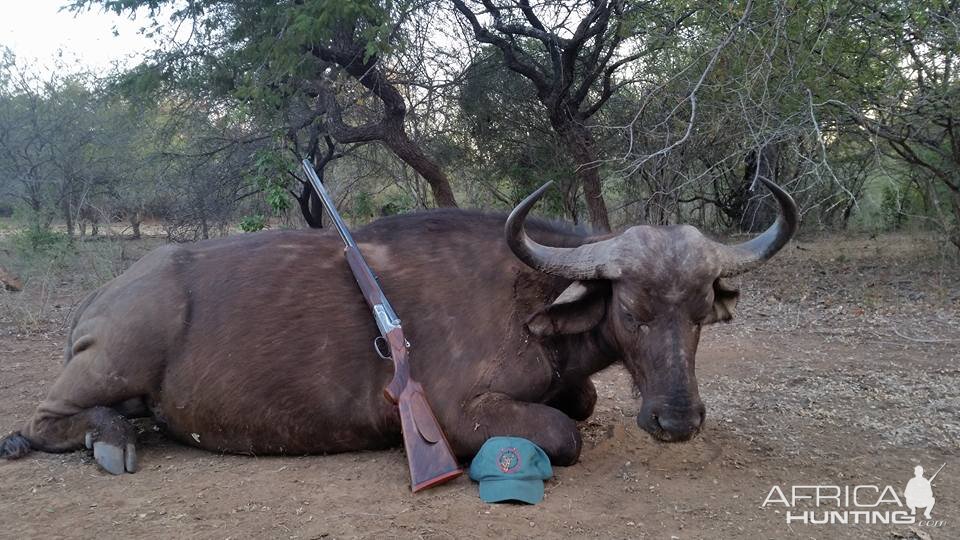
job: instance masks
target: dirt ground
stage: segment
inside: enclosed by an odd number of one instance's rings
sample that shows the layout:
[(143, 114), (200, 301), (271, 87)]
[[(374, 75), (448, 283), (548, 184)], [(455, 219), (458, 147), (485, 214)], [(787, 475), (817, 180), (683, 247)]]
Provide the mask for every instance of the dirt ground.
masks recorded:
[[(619, 538), (960, 538), (960, 287), (958, 259), (918, 236), (801, 239), (764, 269), (736, 280), (743, 294), (736, 322), (706, 329), (697, 360), (702, 395), (707, 407), (707, 428), (696, 440), (681, 444), (657, 443), (635, 426), (639, 402), (623, 369), (614, 367), (594, 377), (601, 397), (595, 416), (582, 425), (586, 445), (579, 464), (556, 469), (542, 505), (486, 505), (479, 500), (476, 486), (465, 477), (414, 496), (409, 492), (405, 458), (400, 450), (295, 458), (256, 458), (213, 454), (175, 444), (142, 421), (139, 473), (115, 477), (99, 471), (86, 451), (59, 455), (35, 453), (19, 461), (0, 462), (0, 536), (11, 538), (387, 538), (586, 537)], [(27, 287), (17, 304), (49, 303), (51, 315), (25, 331), (12, 310), (0, 314), (0, 430), (14, 429), (26, 420), (59, 370), (64, 333), (62, 321), (81, 294), (64, 282), (60, 291)], [(930, 474), (945, 463), (934, 483), (934, 523), (903, 525), (786, 523), (786, 511), (819, 510), (804, 500), (795, 509), (763, 502), (776, 484), (789, 496), (792, 486), (892, 486), (899, 497), (918, 463)], [(878, 497), (865, 491), (868, 505)]]

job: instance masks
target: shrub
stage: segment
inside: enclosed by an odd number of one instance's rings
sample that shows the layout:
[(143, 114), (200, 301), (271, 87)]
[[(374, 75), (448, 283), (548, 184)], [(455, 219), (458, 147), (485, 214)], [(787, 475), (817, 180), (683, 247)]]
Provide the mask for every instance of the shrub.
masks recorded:
[(263, 215), (259, 214), (246, 216), (240, 221), (239, 225), (242, 231), (249, 233), (259, 231), (267, 228), (266, 219)]
[(30, 227), (17, 232), (10, 236), (15, 247), (21, 254), (26, 255), (40, 253), (57, 253), (65, 251), (69, 249), (71, 243), (70, 239), (66, 234), (48, 229), (35, 227)]

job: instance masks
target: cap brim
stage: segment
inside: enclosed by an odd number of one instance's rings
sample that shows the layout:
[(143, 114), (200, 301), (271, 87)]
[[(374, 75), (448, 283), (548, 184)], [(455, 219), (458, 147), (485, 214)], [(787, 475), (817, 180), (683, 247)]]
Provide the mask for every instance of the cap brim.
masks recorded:
[(481, 500), (488, 503), (511, 501), (517, 501), (532, 504), (536, 504), (542, 501), (544, 496), (544, 486), (542, 480), (497, 479), (480, 481), (479, 492)]

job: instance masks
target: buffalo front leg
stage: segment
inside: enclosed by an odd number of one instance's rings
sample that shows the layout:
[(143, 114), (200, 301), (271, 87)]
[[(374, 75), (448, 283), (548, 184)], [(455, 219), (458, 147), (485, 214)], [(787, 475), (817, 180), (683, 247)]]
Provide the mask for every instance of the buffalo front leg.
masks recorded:
[(589, 418), (593, 413), (597, 400), (597, 394), (596, 389), (591, 380), (586, 379), (578, 383), (566, 385), (556, 394), (547, 400), (546, 404), (563, 412), (572, 419), (579, 421), (583, 421)]
[(486, 440), (495, 436), (512, 436), (525, 438), (540, 446), (546, 453), (553, 464), (562, 466), (571, 465), (578, 460), (582, 445), (581, 437), (575, 422), (563, 412), (544, 404), (518, 401), (502, 393), (489, 392), (474, 398), (462, 412), (464, 416), (455, 433), (451, 433), (450, 441), (457, 456), (463, 460), (471, 460)]
[(129, 387), (123, 377), (98, 369), (94, 358), (77, 356), (68, 363), (45, 399), (38, 407), (32, 418), (21, 432), (12, 434), (3, 441), (3, 445), (12, 450), (6, 457), (15, 458), (25, 454), (24, 443), (29, 443), (30, 448), (50, 452), (64, 452), (86, 447), (93, 450), (95, 460), (109, 473), (135, 472), (137, 463), (135, 443), (136, 439), (135, 431), (128, 421), (111, 406), (140, 394)]

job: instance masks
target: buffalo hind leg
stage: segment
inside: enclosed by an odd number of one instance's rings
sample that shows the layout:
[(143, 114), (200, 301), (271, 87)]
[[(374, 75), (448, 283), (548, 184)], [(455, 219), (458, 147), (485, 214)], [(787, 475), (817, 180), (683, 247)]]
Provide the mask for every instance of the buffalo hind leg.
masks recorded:
[(579, 421), (583, 421), (589, 418), (593, 413), (597, 400), (597, 393), (594, 385), (590, 379), (586, 379), (580, 383), (568, 385), (563, 388), (546, 402), (547, 405), (558, 409), (574, 420)]
[(10, 434), (0, 441), (0, 457), (11, 459), (23, 457), (33, 449), (49, 452), (65, 452), (85, 447), (94, 451), (94, 458), (104, 469), (113, 474), (136, 471), (137, 463), (135, 443), (135, 434), (131, 425), (118, 413), (110, 407), (94, 407), (66, 417), (39, 417), (39, 412), (25, 430), (28, 436), (19, 431)]
[(513, 436), (525, 438), (540, 446), (547, 454), (554, 465), (564, 466), (573, 464), (578, 460), (582, 445), (581, 437), (575, 422), (563, 412), (544, 404), (517, 401), (504, 394), (489, 392), (481, 395), (474, 399), (463, 413), (463, 422), (458, 424), (460, 432), (451, 437), (455, 453), (462, 459), (471, 459), (488, 438), (496, 436)]
[(71, 415), (62, 417), (41, 415), (39, 409), (26, 430), (26, 437), (34, 448), (48, 452), (64, 452), (78, 449), (84, 446), (93, 450), (94, 458), (101, 467), (112, 474), (121, 474), (125, 472), (135, 472), (137, 467), (136, 446), (136, 434), (131, 424), (112, 407), (95, 406)]
[(0, 441), (0, 457), (12, 459), (24, 456), (31, 448), (48, 452), (64, 452), (86, 447), (93, 450), (95, 460), (109, 473), (135, 472), (137, 464), (135, 431), (130, 423), (111, 406), (142, 394), (124, 385), (120, 377), (105, 375), (97, 359), (81, 353), (85, 358), (75, 357), (67, 364), (46, 398), (38, 407), (33, 417), (22, 431), (12, 433)]

